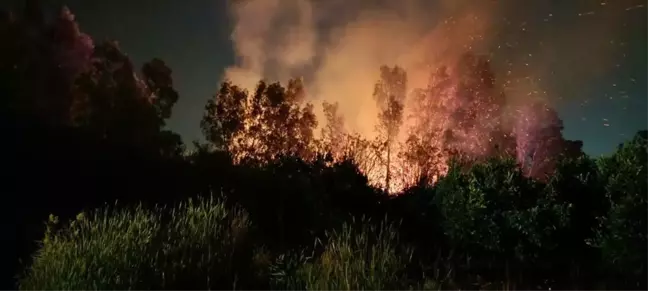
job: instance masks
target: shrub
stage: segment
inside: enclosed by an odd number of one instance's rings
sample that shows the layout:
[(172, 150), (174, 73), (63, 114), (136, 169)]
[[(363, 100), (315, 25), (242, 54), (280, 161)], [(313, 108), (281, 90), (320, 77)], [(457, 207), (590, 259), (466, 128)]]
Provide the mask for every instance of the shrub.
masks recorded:
[(176, 289), (184, 289), (192, 287), (201, 289), (219, 287), (232, 288), (236, 286), (239, 273), (246, 267), (252, 257), (251, 249), (246, 240), (250, 225), (246, 212), (239, 209), (228, 210), (223, 203), (210, 198), (209, 200), (199, 199), (197, 203), (190, 199), (186, 202), (171, 210), (168, 224), (161, 231), (162, 242), (157, 250), (157, 259), (154, 272), (159, 278), (160, 285), (153, 288)]
[(82, 213), (66, 227), (61, 228), (57, 217), (51, 215), (44, 238), (26, 277), (20, 280), (20, 289), (119, 289), (136, 288), (144, 278), (146, 267), (154, 262), (154, 241), (161, 228), (159, 216), (138, 206), (135, 210), (113, 211), (107, 208), (96, 212), (88, 217)]
[(511, 278), (515, 274), (521, 277), (521, 264), (531, 267), (536, 265), (544, 254), (556, 246), (552, 239), (554, 231), (565, 227), (568, 205), (557, 202), (555, 196), (543, 191), (542, 185), (524, 176), (514, 160), (495, 158), (482, 163), (478, 163), (464, 170), (457, 164), (452, 166), (447, 176), (441, 179), (436, 186), (435, 204), (441, 215), (441, 226), (450, 243), (458, 253), (457, 260), (457, 271), (465, 270), (493, 276), (490, 280), (506, 278), (507, 282), (514, 281), (522, 281), (520, 277)]
[(604, 179), (604, 190), (610, 205), (608, 212), (599, 218), (600, 224), (593, 244), (600, 248), (606, 264), (606, 273), (611, 273), (618, 277), (617, 280), (624, 282), (622, 288), (646, 288), (646, 262), (648, 242), (647, 238), (648, 220), (647, 208), (648, 204), (648, 186), (646, 180), (648, 173), (648, 148), (646, 136), (646, 131), (638, 133), (633, 140), (621, 146), (615, 154), (610, 157), (601, 158), (598, 163), (601, 175)]
[(207, 200), (189, 201), (170, 209), (160, 208), (150, 211), (141, 207), (116, 211), (107, 208), (95, 212), (88, 218), (82, 213), (67, 226), (61, 227), (56, 217), (52, 216), (40, 249), (35, 255), (33, 263), (26, 274), (20, 281), (20, 289), (124, 289), (195, 288), (199, 289), (236, 287), (238, 275), (243, 272), (250, 273), (248, 269), (252, 255), (252, 249), (244, 241), (250, 226), (244, 211), (226, 209), (223, 203), (212, 198)]
[[(542, 261), (547, 265), (551, 265), (552, 277), (566, 287), (578, 289), (585, 288), (595, 288), (592, 284), (598, 277), (596, 273), (601, 261), (598, 250), (586, 242), (593, 237), (597, 222), (596, 218), (606, 212), (607, 204), (602, 185), (602, 180), (594, 160), (586, 156), (574, 158), (564, 158), (559, 160), (553, 173), (549, 178), (543, 193), (548, 197), (553, 197), (558, 205), (562, 205), (566, 208), (563, 213), (566, 225), (551, 231), (550, 239), (543, 241), (544, 250), (551, 250), (542, 256)], [(546, 248), (551, 243), (551, 248)]]
[(293, 267), (290, 272), (275, 274), (274, 282), (282, 282), (287, 289), (326, 290), (378, 290), (402, 288), (410, 287), (404, 273), (411, 260), (412, 250), (399, 248), (399, 244), (397, 225), (391, 224), (384, 221), (378, 225), (372, 224), (369, 220), (362, 219), (358, 227), (354, 229), (355, 219), (351, 224), (345, 223), (339, 231), (327, 232), (326, 237), (327, 242), (321, 254), (316, 258), (309, 258), (301, 254), (292, 253), (289, 259)]

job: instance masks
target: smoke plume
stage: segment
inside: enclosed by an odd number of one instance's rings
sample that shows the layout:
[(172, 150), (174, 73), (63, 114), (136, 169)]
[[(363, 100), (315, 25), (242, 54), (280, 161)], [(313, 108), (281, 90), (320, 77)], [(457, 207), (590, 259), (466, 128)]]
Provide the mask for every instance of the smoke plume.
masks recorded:
[(530, 92), (541, 93), (552, 100), (566, 96), (550, 96), (554, 87), (569, 85), (576, 87), (610, 69), (618, 59), (614, 38), (630, 24), (622, 22), (623, 18), (634, 7), (632, 1), (586, 1), (563, 3), (544, 1), (403, 0), (399, 1), (350, 0), (231, 0), (229, 8), (234, 27), (231, 36), (238, 62), (226, 71), (225, 77), (246, 88), (252, 88), (261, 79), (272, 81), (285, 81), (290, 78), (304, 77), (312, 101), (317, 105), (323, 101), (338, 102), (350, 128), (371, 135), (377, 111), (371, 95), (381, 65), (399, 65), (407, 70), (410, 88), (424, 87), (433, 67), (452, 62), (458, 55), (469, 50), (493, 57), (497, 80), (506, 87), (509, 99), (524, 99)]
[(319, 121), (324, 120), (320, 106), (323, 101), (339, 103), (339, 111), (344, 117), (347, 129), (371, 138), (375, 133), (374, 129), (379, 111), (372, 96), (375, 83), (380, 78), (380, 65), (398, 65), (406, 70), (409, 90), (426, 87), (431, 74), (440, 66), (455, 64), (459, 56), (468, 51), (488, 57), (495, 71), (495, 82), (506, 94), (508, 104), (525, 104), (531, 99), (539, 98), (551, 103), (576, 96), (564, 96), (564, 87), (578, 88), (612, 68), (620, 56), (617, 50), (621, 33), (629, 24), (623, 21), (625, 14), (642, 7), (639, 1), (540, 1), (406, 0), (393, 1), (384, 0), (230, 0), (229, 9), (233, 25), (231, 38), (237, 58), (235, 65), (227, 68), (224, 77), (245, 88), (251, 89), (261, 80), (285, 82), (291, 78), (303, 77), (311, 103), (315, 105)]

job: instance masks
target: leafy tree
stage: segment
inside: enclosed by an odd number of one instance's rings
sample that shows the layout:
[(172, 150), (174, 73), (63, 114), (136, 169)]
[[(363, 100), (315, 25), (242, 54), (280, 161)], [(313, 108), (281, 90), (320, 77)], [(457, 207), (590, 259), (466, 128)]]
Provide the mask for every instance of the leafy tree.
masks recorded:
[(375, 86), (373, 97), (377, 104), (380, 111), (378, 115), (378, 130), (382, 139), (383, 139), (386, 151), (386, 158), (385, 167), (386, 171), (385, 178), (385, 187), (387, 192), (389, 192), (391, 173), (390, 173), (392, 149), (395, 141), (399, 133), (399, 130), (403, 120), (403, 112), (404, 104), (407, 93), (407, 74), (404, 69), (397, 66), (391, 68), (383, 65), (380, 69), (380, 79)]
[(142, 76), (153, 104), (157, 111), (158, 118), (162, 120), (162, 125), (164, 125), (164, 120), (170, 118), (172, 108), (178, 100), (178, 93), (173, 87), (173, 81), (171, 76), (172, 70), (160, 59), (156, 58), (143, 65), (142, 72)]
[(2, 61), (0, 61), (3, 77), (7, 82), (3, 87), (4, 109), (13, 112), (20, 112), (52, 125), (67, 125), (70, 120), (70, 109), (73, 99), (74, 79), (89, 63), (93, 48), (93, 43), (91, 38), (80, 31), (74, 17), (66, 7), (62, 8), (60, 14), (50, 23), (46, 23), (38, 1), (27, 1), (22, 19), (11, 16), (5, 19), (2, 30), (4, 39)]
[(107, 42), (96, 46), (91, 37), (81, 32), (74, 16), (67, 7), (62, 7), (58, 16), (51, 22), (46, 22), (38, 1), (28, 1), (23, 18), (5, 17), (0, 32), (8, 41), (0, 46), (3, 53), (0, 62), (0, 66), (3, 82), (0, 88), (3, 96), (3, 109), (9, 113), (52, 126), (72, 126), (90, 130), (93, 134), (119, 142), (124, 142), (160, 152), (165, 155), (176, 156), (182, 151), (182, 143), (179, 136), (163, 129), (165, 119), (170, 118), (172, 106), (178, 101), (178, 94), (173, 88), (170, 69), (158, 58), (145, 65), (140, 76), (133, 68), (132, 62), (119, 48), (116, 42)]
[(346, 132), (345, 132), (343, 116), (339, 112), (339, 103), (334, 103), (322, 102), (323, 110), (326, 121), (326, 126), (321, 129), (321, 136), (323, 144), (325, 150), (333, 154), (338, 159), (342, 157), (345, 144)]
[(595, 278), (587, 278), (587, 274), (596, 274), (592, 266), (600, 265), (600, 259), (596, 250), (585, 242), (593, 237), (597, 222), (596, 218), (606, 213), (607, 203), (604, 194), (601, 176), (599, 174), (595, 161), (586, 156), (574, 157), (562, 157), (555, 157), (555, 168), (546, 182), (546, 186), (543, 192), (563, 205), (569, 206), (569, 210), (565, 213), (567, 221), (566, 227), (555, 230), (552, 241), (556, 242), (558, 246), (554, 252), (545, 254), (546, 260), (554, 262), (556, 271), (565, 275), (560, 279), (571, 282), (573, 288), (583, 288), (581, 284), (586, 284)]
[(555, 170), (559, 157), (566, 155), (573, 158), (582, 155), (582, 142), (565, 140), (562, 135), (563, 125), (562, 121), (558, 116), (556, 111), (545, 103), (537, 101), (523, 106), (517, 109), (518, 114), (516, 117), (515, 135), (517, 144), (517, 158), (519, 162), (524, 169), (527, 176), (542, 180), (546, 180), (548, 175)]
[(179, 136), (163, 129), (166, 119), (170, 117), (172, 107), (178, 99), (178, 95), (172, 86), (171, 71), (161, 60), (157, 59), (145, 64), (142, 71), (143, 81), (137, 73), (130, 59), (120, 49), (118, 43), (113, 41), (96, 46), (93, 57), (92, 68), (81, 75), (77, 81), (78, 88), (74, 110), (74, 125), (90, 128), (93, 133), (108, 139), (134, 144), (144, 148), (159, 149), (163, 154), (170, 155), (179, 153), (182, 146)]
[(410, 129), (404, 153), (405, 160), (412, 166), (416, 166), (418, 171), (414, 174), (414, 178), (423, 178), (435, 180), (447, 170), (446, 164), (447, 160), (446, 138), (451, 130), (448, 121), (452, 111), (448, 101), (453, 99), (454, 85), (449, 75), (447, 67), (441, 66), (430, 77), (427, 88), (415, 90), (409, 103), (411, 115), (407, 117), (414, 122)]
[(321, 144), (326, 152), (331, 154), (332, 162), (332, 166), (350, 163), (358, 167), (364, 173), (368, 175), (376, 173), (380, 171), (381, 158), (380, 154), (384, 147), (378, 140), (370, 140), (361, 136), (356, 133), (347, 133), (344, 127), (344, 120), (338, 111), (340, 106), (336, 103), (323, 102), (323, 109), (326, 121), (326, 126), (322, 128), (321, 139)]
[(247, 102), (249, 98), (247, 91), (234, 85), (230, 82), (224, 82), (221, 86), (220, 90), (213, 100), (208, 101), (205, 114), (201, 122), (201, 127), (207, 140), (219, 148), (229, 150), (231, 142), (233, 144), (237, 136), (246, 130), (245, 124), (248, 112), (246, 111), (248, 106)]
[(62, 7), (58, 17), (52, 24), (50, 36), (54, 43), (53, 46), (54, 56), (62, 70), (62, 74), (66, 79), (67, 83), (73, 83), (76, 77), (87, 69), (91, 64), (91, 59), (94, 49), (94, 41), (90, 36), (82, 32), (75, 20), (75, 17), (66, 6)]
[(470, 254), (472, 267), (486, 274), (493, 271), (502, 273), (497, 276), (506, 275), (512, 281), (517, 281), (512, 276), (517, 272), (516, 265), (525, 264), (529, 267), (539, 263), (544, 255), (557, 247), (553, 240), (555, 229), (564, 229), (568, 225), (567, 217), (568, 205), (561, 203), (552, 195), (545, 195), (537, 183), (525, 177), (512, 159), (491, 159), (486, 162), (476, 164), (468, 171), (463, 171), (458, 164), (453, 164), (447, 176), (441, 179), (436, 186), (435, 202), (440, 212), (442, 220), (441, 225), (450, 242), (458, 251)]
[(384, 144), (377, 140), (370, 140), (363, 137), (356, 133), (357, 134), (348, 134), (344, 137), (345, 141), (343, 151), (343, 157), (356, 163), (358, 166), (367, 176), (380, 174), (378, 173), (382, 171), (382, 158), (381, 154), (384, 149)]
[(300, 80), (291, 80), (285, 88), (278, 83), (268, 84), (262, 81), (257, 86), (254, 94), (250, 94), (246, 91), (228, 82), (223, 83), (219, 92), (206, 106), (206, 112), (201, 122), (201, 126), (206, 137), (217, 146), (231, 151), (237, 160), (250, 159), (258, 161), (267, 162), (282, 154), (295, 154), (306, 159), (313, 158), (315, 141), (313, 135), (313, 131), (317, 124), (312, 104), (304, 102), (305, 94), (303, 86)]
[(437, 68), (431, 75), (426, 88), (415, 90), (409, 103), (411, 115), (409, 116), (413, 125), (410, 130), (404, 155), (405, 160), (419, 169), (414, 176), (417, 180), (421, 176), (426, 176), (429, 181), (434, 181), (446, 172), (449, 159), (459, 154), (471, 158), (484, 158), (513, 152), (512, 136), (503, 125), (504, 109), (507, 100), (498, 88), (488, 59), (484, 56), (477, 56), (471, 53), (464, 53), (456, 63)]
[(609, 202), (609, 210), (606, 214), (599, 217), (600, 224), (593, 243), (600, 248), (606, 263), (606, 273), (611, 273), (624, 282), (623, 288), (646, 288), (646, 261), (648, 241), (647, 239), (648, 217), (646, 206), (648, 202), (648, 187), (645, 180), (648, 175), (648, 131), (643, 130), (637, 133), (632, 140), (619, 146), (618, 150), (613, 156), (601, 158), (598, 162), (599, 169), (604, 183), (605, 194)]

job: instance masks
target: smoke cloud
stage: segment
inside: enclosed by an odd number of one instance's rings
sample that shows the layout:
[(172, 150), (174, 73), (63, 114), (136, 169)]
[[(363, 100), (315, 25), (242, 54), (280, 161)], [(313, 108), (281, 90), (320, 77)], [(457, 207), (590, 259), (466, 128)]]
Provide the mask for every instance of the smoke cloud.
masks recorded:
[(614, 37), (630, 24), (623, 22), (624, 13), (631, 12), (629, 8), (641, 8), (628, 1), (599, 2), (595, 1), (536, 1), (410, 0), (391, 1), (361, 0), (241, 0), (229, 2), (229, 8), (233, 26), (231, 37), (237, 58), (236, 64), (226, 70), (225, 78), (251, 90), (260, 79), (285, 82), (290, 78), (303, 77), (312, 102), (317, 106), (323, 101), (338, 102), (348, 128), (371, 137), (373, 132), (377, 110), (372, 94), (373, 87), (379, 76), (379, 65), (398, 65), (408, 71), (409, 89), (425, 87), (430, 74), (437, 66), (454, 63), (456, 57), (467, 51), (488, 55), (492, 58), (498, 83), (503, 87), (512, 103), (520, 102), (533, 95), (554, 100), (565, 98), (554, 89), (566, 86), (574, 87), (600, 75), (611, 68), (618, 59)]

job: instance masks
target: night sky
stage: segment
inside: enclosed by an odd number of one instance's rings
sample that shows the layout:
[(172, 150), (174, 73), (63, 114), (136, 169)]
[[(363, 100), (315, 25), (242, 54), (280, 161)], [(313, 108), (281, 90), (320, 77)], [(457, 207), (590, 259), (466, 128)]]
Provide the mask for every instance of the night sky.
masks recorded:
[[(201, 137), (199, 123), (206, 102), (217, 90), (225, 68), (235, 63), (230, 35), (232, 25), (227, 13), (226, 0), (122, 0), (100, 1), (78, 0), (45, 1), (53, 6), (66, 4), (77, 17), (83, 31), (89, 34), (97, 41), (106, 38), (117, 39), (123, 50), (139, 65), (155, 57), (161, 58), (173, 69), (175, 86), (180, 94), (180, 101), (175, 105), (169, 128), (181, 134), (186, 144)], [(633, 0), (609, 0), (617, 5), (624, 5), (631, 8), (623, 18), (628, 24), (626, 34), (610, 41), (623, 44), (614, 52), (618, 57), (615, 67), (598, 76), (590, 78), (586, 83), (570, 84), (569, 80), (557, 80), (554, 93), (563, 96), (556, 106), (564, 122), (566, 138), (584, 140), (586, 153), (596, 156), (610, 152), (621, 142), (629, 138), (638, 130), (647, 128), (648, 96), (647, 91), (646, 2)], [(606, 19), (597, 19), (597, 14), (587, 15), (588, 11), (579, 12), (578, 3), (605, 2), (596, 0), (563, 0), (553, 1), (552, 11), (558, 16), (562, 15), (572, 21), (579, 16), (584, 21), (600, 22)], [(526, 9), (515, 14), (520, 21), (527, 17), (540, 17), (548, 12)], [(20, 0), (10, 0), (0, 6), (20, 7)], [(561, 22), (555, 20), (551, 29), (561, 30)], [(521, 8), (534, 1), (526, 0)], [(578, 12), (587, 14), (578, 16)], [(591, 35), (597, 31), (589, 31)]]

